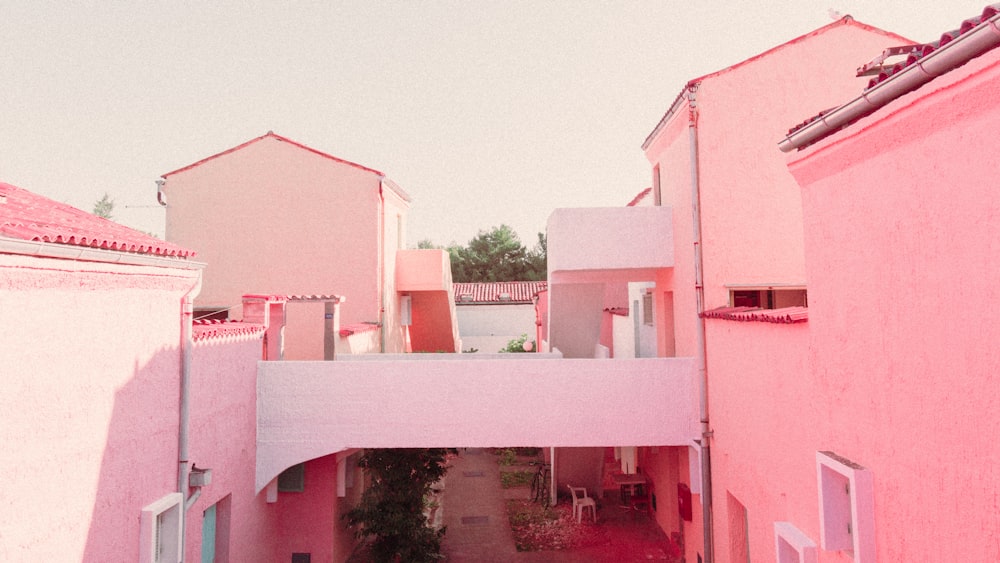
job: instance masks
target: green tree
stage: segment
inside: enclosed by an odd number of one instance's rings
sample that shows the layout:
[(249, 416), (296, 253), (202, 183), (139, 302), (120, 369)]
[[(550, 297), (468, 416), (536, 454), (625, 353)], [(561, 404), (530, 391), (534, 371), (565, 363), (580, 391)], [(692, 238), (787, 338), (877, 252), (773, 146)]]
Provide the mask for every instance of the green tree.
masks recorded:
[(489, 231), (480, 231), (465, 247), (453, 244), (447, 248), (451, 261), (453, 282), (462, 282), (532, 281), (546, 279), (544, 234), (539, 233), (539, 244), (531, 251), (527, 250), (515, 232), (508, 225), (501, 225)]
[[(520, 337), (510, 340), (505, 347), (498, 352), (501, 353), (521, 353), (534, 351), (535, 345), (534, 340), (528, 340), (527, 334), (522, 334)], [(530, 342), (529, 349), (525, 349), (525, 342)]]
[(110, 220), (113, 220), (113, 211), (116, 204), (106, 191), (102, 198), (94, 204), (92, 213), (97, 216)]
[(367, 449), (359, 462), (369, 478), (370, 485), (364, 492), (358, 505), (344, 515), (349, 526), (355, 528), (355, 535), (360, 538), (373, 537), (370, 547), (372, 559), (377, 562), (428, 562), (442, 559), (441, 541), (446, 529), (435, 530), (424, 515), (425, 500), (431, 491), (432, 486), (448, 472), (444, 464), (447, 449), (433, 449)]

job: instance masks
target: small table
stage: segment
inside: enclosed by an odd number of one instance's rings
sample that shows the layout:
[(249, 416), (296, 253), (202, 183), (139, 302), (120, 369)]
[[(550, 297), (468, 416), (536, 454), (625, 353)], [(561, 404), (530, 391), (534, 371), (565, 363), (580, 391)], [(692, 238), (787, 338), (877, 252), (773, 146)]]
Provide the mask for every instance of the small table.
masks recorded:
[(612, 477), (614, 483), (619, 486), (621, 498), (623, 504), (628, 504), (628, 496), (633, 495), (637, 486), (644, 486), (649, 482), (644, 474), (613, 474)]

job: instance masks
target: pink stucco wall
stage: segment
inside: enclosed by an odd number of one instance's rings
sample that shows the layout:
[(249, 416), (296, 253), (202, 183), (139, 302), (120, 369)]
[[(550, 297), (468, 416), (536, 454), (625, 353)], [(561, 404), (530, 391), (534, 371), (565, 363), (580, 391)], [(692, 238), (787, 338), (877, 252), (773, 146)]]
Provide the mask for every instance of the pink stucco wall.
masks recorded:
[(0, 561), (88, 561), (137, 560), (139, 551), (139, 518), (142, 507), (176, 490), (179, 352), (181, 297), (197, 284), (198, 271), (82, 262), (0, 254), (0, 308), (8, 322), (0, 343), (5, 389), (0, 395), (3, 422), (0, 426), (0, 469), (5, 479), (0, 525)]
[[(862, 61), (866, 61), (886, 47), (906, 42), (902, 38), (845, 19), (775, 48), (763, 55), (691, 82), (696, 85), (698, 157), (706, 309), (728, 305), (728, 285), (751, 284), (805, 284), (800, 189), (786, 168), (783, 156), (775, 148), (775, 138), (794, 123), (855, 93), (863, 84), (849, 73)], [(691, 164), (688, 104), (682, 98), (675, 111), (647, 141), (645, 151), (651, 166), (658, 167), (664, 206), (673, 206), (674, 285), (657, 289), (673, 292), (674, 314), (678, 324), (675, 334), (677, 356), (695, 354), (694, 320), (695, 316), (694, 293), (690, 288), (694, 277), (691, 208)]]
[[(208, 264), (197, 306), (234, 307), (230, 318), (240, 318), (240, 297), (245, 293), (288, 294), (336, 294), (348, 297), (341, 311), (343, 324), (380, 320), (380, 296), (383, 291), (392, 296), (395, 249), (405, 246), (405, 215), (408, 203), (374, 171), (331, 159), (277, 137), (268, 135), (239, 149), (167, 175), (164, 189), (167, 199), (166, 239), (197, 250), (200, 258)], [(287, 359), (322, 359), (322, 306), (301, 305), (288, 310)], [(402, 350), (403, 340), (397, 325), (387, 326), (386, 340), (388, 349)], [(395, 308), (394, 299), (386, 299), (387, 313)]]
[(706, 323), (706, 336), (709, 346), (711, 420), (714, 433), (712, 441), (712, 481), (715, 516), (714, 544), (718, 561), (730, 561), (730, 534), (727, 495), (737, 498), (748, 511), (750, 550), (755, 560), (775, 561), (773, 522), (790, 521), (817, 539), (818, 520), (815, 451), (835, 448), (821, 430), (822, 422), (837, 407), (825, 401), (830, 389), (856, 376), (839, 375), (823, 382), (810, 378), (809, 323), (786, 325), (708, 319)]
[(936, 559), (983, 561), (1000, 559), (993, 532), (1000, 525), (995, 492), (1000, 457), (987, 442), (1000, 432), (995, 390), (1000, 366), (996, 345), (998, 328), (982, 316), (1000, 301), (994, 277), (1000, 244), (1000, 206), (992, 191), (995, 175), (993, 149), (1000, 118), (995, 93), (1000, 85), (1000, 54), (991, 52), (899, 99), (844, 131), (790, 158), (790, 170), (802, 184), (810, 300), (813, 377), (823, 385), (821, 416), (810, 420), (824, 436), (824, 445), (871, 469), (873, 475), (878, 558), (885, 561)]
[(212, 469), (212, 484), (202, 489), (201, 496), (188, 512), (186, 551), (188, 561), (200, 561), (202, 540), (201, 536), (203, 513), (209, 507), (227, 497), (230, 523), (229, 561), (264, 562), (289, 559), (289, 555), (276, 548), (284, 536), (280, 521), (273, 506), (267, 505), (263, 494), (257, 495), (254, 486), (256, 415), (256, 366), (261, 357), (262, 343), (260, 336), (199, 341), (195, 346), (192, 364), (190, 458), (199, 467)]

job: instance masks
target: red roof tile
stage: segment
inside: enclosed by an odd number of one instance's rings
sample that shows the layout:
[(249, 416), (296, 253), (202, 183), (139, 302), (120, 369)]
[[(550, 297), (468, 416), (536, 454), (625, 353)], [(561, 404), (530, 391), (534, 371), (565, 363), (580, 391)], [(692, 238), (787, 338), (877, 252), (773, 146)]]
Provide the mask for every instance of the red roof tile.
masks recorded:
[(702, 312), (699, 317), (707, 318), (740, 321), (745, 322), (766, 322), (784, 324), (808, 322), (808, 307), (790, 307), (778, 309), (762, 309), (750, 307), (721, 307)]
[(339, 332), (340, 336), (349, 336), (358, 333), (368, 332), (377, 330), (380, 326), (376, 323), (352, 323), (354, 324), (341, 325)]
[(490, 303), (495, 304), (504, 303), (523, 304), (532, 302), (534, 296), (540, 291), (544, 291), (547, 287), (547, 281), (516, 281), (512, 282), (464, 283), (454, 283), (453, 288), (456, 304), (479, 304)]
[[(923, 44), (910, 44), (888, 48), (870, 61), (857, 69), (856, 77), (873, 76), (868, 82), (862, 94), (866, 98), (871, 91), (892, 77), (917, 64), (923, 59), (943, 48), (947, 45), (1000, 13), (1000, 4), (992, 4), (985, 7), (980, 15), (963, 21), (959, 28), (943, 33), (937, 41)], [(797, 147), (800, 150), (842, 129), (851, 125), (859, 119), (878, 110), (884, 103), (877, 105), (871, 105), (868, 110), (837, 129), (831, 129), (807, 143)], [(822, 111), (789, 129), (787, 133), (789, 137), (822, 119), (827, 115), (844, 107), (840, 106)], [(916, 81), (907, 92), (917, 89), (936, 77), (928, 75), (925, 80)], [(993, 45), (984, 50), (973, 55), (978, 56), (997, 46)]]
[(264, 135), (250, 140), (239, 145), (216, 154), (200, 160), (194, 163), (162, 175), (163, 178), (191, 169), (214, 159), (237, 151), (266, 138), (271, 138), (288, 143), (292, 145), (328, 159), (364, 170), (375, 174), (384, 177), (383, 173), (377, 170), (369, 168), (359, 164), (333, 156), (269, 131)]
[(648, 187), (635, 196), (626, 206), (636, 206), (648, 196), (652, 193), (652, 187)]
[(195, 256), (195, 252), (125, 226), (12, 185), (0, 182), (0, 236), (30, 241), (71, 245), (106, 250), (167, 257), (188, 258)]
[(192, 335), (194, 342), (203, 342), (215, 340), (240, 338), (239, 339), (256, 337), (266, 332), (266, 326), (262, 324), (237, 321), (203, 320), (193, 320)]

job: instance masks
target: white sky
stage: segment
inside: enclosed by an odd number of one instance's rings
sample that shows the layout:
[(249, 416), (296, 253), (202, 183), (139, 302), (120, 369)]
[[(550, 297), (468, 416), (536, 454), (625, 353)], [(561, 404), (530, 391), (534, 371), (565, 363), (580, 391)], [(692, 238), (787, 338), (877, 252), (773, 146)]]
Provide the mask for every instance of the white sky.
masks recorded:
[(920, 42), (929, 42), (983, 10), (985, 0), (688, 1), (369, 2), (148, 2), (8, 0), (0, 3), (0, 180), (88, 210), (106, 191), (116, 200), (115, 219), (122, 223), (162, 235), (164, 211), (155, 204), (155, 180), (161, 175), (271, 131), (328, 153), (384, 172), (413, 196), (408, 235), (410, 245), (427, 238), (438, 244), (466, 243), (478, 232), (506, 222), (530, 248), (556, 207), (622, 206), (649, 184), (650, 172), (640, 146), (687, 80), (735, 63), (831, 22), (831, 9)]

